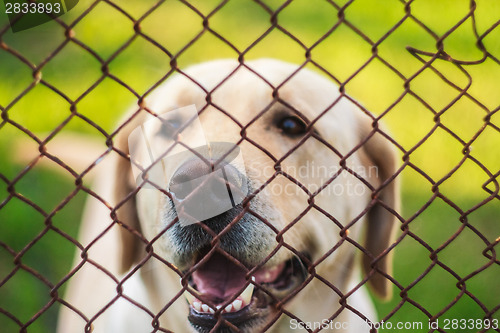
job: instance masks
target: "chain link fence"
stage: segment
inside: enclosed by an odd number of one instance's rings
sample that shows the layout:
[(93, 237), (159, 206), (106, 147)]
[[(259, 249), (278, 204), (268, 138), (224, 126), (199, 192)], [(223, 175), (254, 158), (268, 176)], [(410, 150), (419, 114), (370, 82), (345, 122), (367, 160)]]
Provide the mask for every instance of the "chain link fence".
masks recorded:
[[(116, 143), (129, 119), (118, 121), (131, 104), (144, 113), (143, 100), (154, 93), (158, 86), (176, 74), (186, 75), (187, 65), (218, 58), (233, 58), (245, 69), (250, 58), (269, 57), (290, 61), (328, 78), (339, 86), (340, 95), (358, 105), (371, 120), (371, 135), (380, 134), (398, 153), (399, 167), (386, 184), (395, 179), (402, 181), (402, 208), (391, 212), (398, 222), (396, 239), (380, 257), (394, 253), (394, 273), (385, 276), (394, 291), (391, 301), (383, 302), (374, 297), (380, 323), (425, 323), (424, 327), (411, 332), (500, 332), (500, 328), (483, 324), (500, 318), (500, 262), (496, 255), (500, 239), (499, 164), (500, 127), (498, 81), (500, 74), (500, 6), (494, 1), (378, 1), (364, 0), (338, 1), (122, 1), (82, 1), (70, 12), (34, 29), (13, 33), (4, 15), (0, 31), (0, 152), (0, 324), (3, 332), (54, 332), (60, 308), (73, 312), (90, 332), (99, 316), (121, 298), (148, 314), (153, 332), (170, 332), (159, 319), (188, 288), (187, 276), (153, 250), (156, 238), (149, 243), (139, 231), (123, 224), (115, 211), (134, 198), (135, 191), (113, 207), (92, 188), (93, 173), (114, 155), (128, 161), (129, 153)], [(183, 277), (182, 287), (158, 312), (138, 303), (123, 293), (122, 285), (135, 271), (120, 278), (87, 255), (95, 242), (84, 243), (77, 235), (85, 199), (95, 198), (114, 220), (110, 225), (104, 224), (96, 242), (115, 226), (142, 240), (145, 255), (133, 266), (138, 269), (154, 259)], [(313, 280), (322, 280), (340, 299), (328, 318), (333, 323), (343, 311), (365, 318), (360, 310), (349, 305), (349, 296), (369, 280), (365, 278), (351, 293), (345, 293), (314, 270), (344, 242), (356, 245), (360, 254), (367, 251), (346, 232), (357, 221), (347, 221), (339, 226), (341, 244), (315, 258), (306, 258), (282, 238), (303, 217), (300, 213), (281, 231), (276, 231), (277, 249), (286, 248), (307, 264), (307, 278), (279, 305), (277, 314), (258, 330), (269, 331), (281, 316), (305, 322), (300, 313), (289, 312), (284, 304), (299, 293)], [(85, 265), (95, 267), (114, 281), (117, 294), (97, 313), (85, 313), (64, 296), (69, 283)], [(218, 314), (215, 332), (224, 324), (238, 332), (238, 328)], [(267, 150), (242, 132), (240, 139), (263, 151)], [(461, 320), (479, 320), (482, 326), (460, 328)], [(304, 211), (321, 208), (314, 204), (314, 194), (310, 193)], [(277, 165), (298, 148), (299, 143), (283, 156), (271, 156)], [(220, 110), (242, 129), (250, 126), (231, 117), (231, 110)], [(390, 333), (395, 327), (379, 326), (365, 331)], [(379, 121), (389, 125), (391, 136), (378, 126)], [(306, 139), (321, 139), (308, 128)], [(221, 236), (207, 228), (216, 244)], [(206, 107), (215, 107), (207, 91)], [(283, 172), (277, 169), (265, 186)], [(72, 147), (84, 137), (86, 141), (83, 146)], [(428, 322), (440, 321), (437, 327), (427, 326)], [(80, 259), (72, 266), (74, 251)], [(261, 222), (271, 227), (272, 223), (261, 217)], [(298, 187), (304, 186), (298, 180), (290, 179)], [(229, 229), (238, 223), (237, 217), (229, 225)], [(361, 149), (366, 140), (352, 150)], [(340, 223), (331, 215), (331, 223)], [(238, 261), (228, 256), (234, 266)], [(272, 90), (278, 96), (280, 87)], [(374, 264), (382, 258), (371, 258)]]

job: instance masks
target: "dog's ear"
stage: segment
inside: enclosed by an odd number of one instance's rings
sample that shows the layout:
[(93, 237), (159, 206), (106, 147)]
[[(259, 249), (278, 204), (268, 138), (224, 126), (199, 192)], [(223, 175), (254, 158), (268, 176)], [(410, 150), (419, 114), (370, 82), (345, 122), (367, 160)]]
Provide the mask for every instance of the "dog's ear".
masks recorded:
[(394, 178), (386, 184), (384, 183), (397, 172), (397, 159), (395, 147), (377, 130), (382, 128), (377, 124), (376, 129), (372, 126), (373, 122), (370, 117), (362, 114), (360, 121), (361, 142), (365, 142), (359, 151), (361, 159), (365, 169), (366, 180), (370, 182), (375, 190), (375, 197), (377, 201), (370, 209), (367, 214), (367, 225), (364, 243), (364, 247), (371, 255), (364, 254), (362, 259), (364, 271), (367, 275), (373, 273), (368, 282), (375, 294), (383, 299), (389, 299), (392, 295), (392, 284), (380, 271), (388, 275), (392, 275), (392, 252), (385, 254), (382, 258), (375, 259), (391, 245), (394, 239), (397, 222), (396, 217), (390, 210), (399, 211), (400, 197), (398, 179)]
[(114, 201), (117, 208), (117, 219), (120, 225), (120, 270), (122, 273), (128, 271), (133, 264), (138, 260), (140, 252), (140, 238), (136, 233), (141, 233), (136, 203), (136, 197), (133, 193), (135, 189), (130, 162), (125, 156), (129, 156), (128, 141), (128, 128), (134, 126), (128, 125), (120, 131), (115, 142), (115, 148), (123, 154), (117, 156), (114, 173), (115, 180), (114, 197)]

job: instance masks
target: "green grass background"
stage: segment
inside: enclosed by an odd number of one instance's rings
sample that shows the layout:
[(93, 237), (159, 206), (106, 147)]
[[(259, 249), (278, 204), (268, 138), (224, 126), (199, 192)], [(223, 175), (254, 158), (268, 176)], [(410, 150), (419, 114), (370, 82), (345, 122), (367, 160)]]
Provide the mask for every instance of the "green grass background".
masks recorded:
[[(345, 24), (341, 24), (337, 29), (311, 50), (311, 57), (345, 85), (346, 91), (377, 115), (391, 108), (383, 118), (396, 141), (408, 152), (434, 127), (434, 115), (429, 108), (439, 112), (458, 96), (458, 91), (452, 88), (430, 69), (424, 70), (410, 82), (410, 87), (428, 106), (408, 94), (396, 106), (390, 107), (404, 91), (404, 80), (376, 58), (351, 79), (352, 75), (368, 61), (372, 54), (372, 45)], [(412, 220), (409, 230), (436, 250), (461, 227), (459, 211), (466, 212), (490, 196), (481, 187), (491, 176), (471, 160), (467, 161), (439, 186), (439, 191), (455, 204), (456, 209), (437, 197), (433, 200), (432, 183), (409, 166), (401, 172), (403, 191), (401, 216)], [(169, 56), (142, 37), (136, 37), (124, 51), (114, 56), (120, 46), (134, 36), (134, 23), (108, 3), (101, 1), (73, 29), (77, 40), (87, 45), (106, 61), (113, 56), (108, 65), (110, 73), (140, 94), (146, 92), (171, 69)], [(86, 50), (71, 41), (42, 68), (42, 78), (74, 100), (79, 99), (76, 110), (96, 123), (105, 131), (112, 132), (123, 111), (138, 100), (128, 89), (107, 76), (91, 93), (80, 96), (103, 75), (100, 62)], [(42, 138), (61, 124), (70, 114), (70, 103), (39, 83), (15, 104), (11, 104), (33, 81), (32, 69), (4, 50), (0, 49), (0, 107), (8, 109), (8, 117)], [(253, 47), (249, 46), (270, 28), (270, 14), (252, 1), (231, 0), (209, 19), (210, 28), (230, 42), (249, 59), (268, 56), (301, 64), (305, 59), (305, 49), (281, 31), (274, 29)], [(177, 62), (181, 68), (196, 62), (219, 58), (237, 58), (237, 52), (212, 33), (206, 32), (187, 49), (182, 48), (202, 31), (202, 18), (181, 2), (171, 0), (164, 3), (140, 23), (141, 31), (173, 54), (179, 54)], [(479, 64), (462, 66), (473, 79), (468, 91), (484, 108), (464, 97), (448, 108), (440, 118), (443, 124), (467, 143), (485, 124), (484, 116), (500, 107), (500, 66), (489, 58)], [(457, 301), (441, 318), (483, 318), (484, 310), (469, 296), (458, 297), (457, 279), (441, 267), (435, 265), (424, 278), (408, 291), (408, 296), (434, 315), (452, 302)], [(0, 308), (7, 310), (24, 323), (50, 301), (50, 288), (23, 270), (15, 270), (14, 257), (0, 245), (0, 282), (14, 271), (15, 275), (0, 287)], [(436, 52), (436, 39), (412, 18), (408, 18), (377, 46), (378, 54), (406, 78), (414, 76), (422, 67), (422, 63), (407, 51), (408, 46), (429, 52)], [(294, 0), (277, 15), (278, 23), (308, 47), (313, 46), (338, 20), (338, 11), (326, 1)], [(0, 181), (0, 202), (7, 202), (0, 210), (0, 241), (16, 252), (22, 251), (45, 228), (43, 215), (18, 198), (9, 198), (6, 181)], [(35, 203), (46, 212), (52, 212), (76, 188), (71, 178), (37, 164), (13, 185), (14, 191)], [(41, 273), (51, 284), (57, 284), (69, 270), (75, 246), (52, 229), (16, 260)], [(395, 0), (354, 0), (344, 11), (345, 19), (376, 43), (405, 16), (405, 4)], [(438, 129), (410, 154), (410, 161), (437, 182), (454, 168), (463, 157), (463, 145), (446, 131)], [(53, 21), (36, 28), (14, 34), (8, 30), (1, 38), (4, 43), (37, 66), (65, 40), (64, 30)], [(442, 36), (469, 13), (469, 0), (414, 0), (411, 5), (411, 14), (438, 36)], [(438, 253), (439, 261), (464, 278), (489, 262), (481, 253), (487, 245), (467, 227), (456, 239)], [(413, 283), (432, 263), (429, 250), (410, 237), (405, 237), (396, 248), (394, 278), (405, 287)], [(500, 305), (500, 266), (494, 264), (466, 281), (467, 290), (490, 310)], [(470, 17), (444, 40), (444, 49), (453, 58), (466, 61), (480, 60), (484, 54), (477, 48)], [(27, 165), (16, 162), (13, 149), (17, 141), (28, 137), (13, 125), (2, 123), (0, 127), (0, 173), (10, 181), (24, 171)], [(500, 169), (500, 132), (488, 125), (472, 144), (472, 156), (494, 175)], [(494, 199), (467, 214), (467, 221), (492, 242), (500, 236), (500, 202)], [(53, 218), (53, 224), (72, 237), (76, 235), (85, 195), (79, 191), (75, 197), (57, 211)], [(478, 0), (474, 18), (480, 35), (500, 19), (500, 3), (495, 0)], [(54, 304), (28, 327), (28, 332), (54, 332), (58, 306)], [(467, 76), (448, 61), (438, 60), (432, 65), (458, 86), (466, 87)], [(427, 321), (427, 315), (406, 301), (388, 321)], [(148, 0), (123, 0), (117, 4), (136, 20), (157, 2)], [(84, 133), (106, 141), (100, 132), (80, 119), (74, 117), (61, 131)], [(500, 59), (500, 26), (482, 40), (490, 54)], [(60, 18), (67, 23), (72, 22), (95, 2), (83, 0), (70, 12)], [(399, 292), (395, 289), (395, 296), (390, 302), (376, 304), (381, 319), (400, 304)], [(0, 312), (0, 332), (19, 332), (19, 325)], [(188, 1), (206, 16), (218, 5), (218, 1)], [(284, 1), (262, 1), (273, 9), (279, 8)], [(500, 126), (500, 114), (496, 112), (491, 115), (491, 123)], [(0, 14), (0, 28), (8, 24), (6, 14)], [(427, 202), (432, 202), (422, 213), (416, 214)], [(347, 1), (335, 1), (340, 7)]]

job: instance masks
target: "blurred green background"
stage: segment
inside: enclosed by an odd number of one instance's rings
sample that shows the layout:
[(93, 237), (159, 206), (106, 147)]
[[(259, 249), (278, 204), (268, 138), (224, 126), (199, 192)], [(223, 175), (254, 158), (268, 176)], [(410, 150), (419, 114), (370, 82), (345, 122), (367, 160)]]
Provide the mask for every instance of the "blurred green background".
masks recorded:
[[(430, 67), (422, 71), (423, 63), (407, 51), (408, 46), (434, 54), (437, 42), (430, 32), (443, 39), (445, 53), (459, 61), (481, 60), (484, 54), (477, 46), (469, 0), (414, 0), (410, 5), (411, 17), (406, 17), (404, 1), (376, 0), (334, 1), (340, 7), (348, 4), (342, 12), (346, 20), (320, 42), (316, 44), (339, 20), (339, 11), (328, 1), (294, 0), (278, 12), (278, 24), (293, 35), (297, 40), (275, 27), (255, 45), (249, 46), (271, 28), (270, 14), (254, 1), (230, 0), (208, 20), (211, 31), (203, 32), (203, 18), (181, 1), (166, 1), (141, 21), (140, 30), (172, 54), (178, 54), (177, 62), (180, 68), (196, 62), (219, 58), (237, 58), (239, 54), (216, 35), (222, 36), (240, 52), (246, 51), (245, 58), (271, 57), (297, 63), (304, 63), (306, 51), (296, 40), (311, 49), (311, 58), (344, 84), (348, 93), (377, 115), (389, 110), (383, 119), (402, 150), (411, 151), (410, 162), (430, 178), (407, 166), (401, 173), (403, 193), (401, 216), (410, 221), (409, 231), (429, 245), (428, 249), (408, 235), (396, 246), (394, 277), (404, 287), (410, 286), (431, 265), (430, 252), (439, 248), (462, 227), (461, 214), (483, 238), (467, 227), (438, 253), (439, 262), (453, 270), (460, 279), (478, 271), (466, 281), (466, 288), (485, 308), (466, 294), (461, 296), (456, 277), (437, 265), (408, 291), (408, 296), (434, 316), (450, 303), (456, 302), (441, 318), (480, 318), (500, 304), (500, 267), (496, 262), (479, 272), (490, 260), (481, 253), (500, 236), (500, 203), (498, 197), (478, 206), (491, 195), (481, 186), (500, 170), (500, 114), (500, 65), (489, 57), (477, 64), (463, 65), (463, 70), (447, 61), (436, 59)], [(27, 171), (26, 154), (36, 156), (38, 147), (25, 133), (4, 121), (0, 125), (0, 307), (25, 323), (44, 306), (49, 308), (28, 327), (28, 332), (54, 332), (59, 304), (50, 304), (50, 284), (57, 285), (70, 269), (75, 246), (62, 235), (76, 237), (85, 194), (75, 189), (74, 178), (66, 171), (37, 164)], [(13, 34), (9, 29), (0, 36), (2, 44), (22, 55), (32, 64), (39, 65), (58, 47), (63, 46), (42, 69), (42, 78), (77, 103), (76, 110), (109, 133), (113, 131), (121, 114), (138, 100), (120, 81), (142, 95), (170, 70), (170, 57), (143, 37), (135, 35), (133, 21), (108, 2), (83, 0), (61, 20), (70, 24), (92, 5), (92, 10), (73, 27), (74, 37), (78, 42), (65, 42), (65, 30), (54, 22)], [(7, 110), (8, 118), (43, 139), (71, 115), (70, 103), (43, 84), (36, 85), (17, 101), (17, 97), (34, 82), (32, 69), (4, 48), (0, 48), (0, 107)], [(397, 288), (391, 302), (376, 304), (381, 318), (400, 307), (387, 321), (428, 321), (427, 315), (409, 302), (402, 303)], [(496, 0), (479, 0), (473, 14), (478, 36), (482, 35), (500, 19), (500, 3)], [(83, 120), (73, 117), (60, 132), (80, 132), (100, 141), (104, 150), (105, 136)], [(157, 1), (122, 0), (116, 4), (134, 19), (142, 18)], [(500, 26), (481, 39), (485, 47), (493, 57), (500, 58)], [(188, 2), (203, 15), (207, 15), (219, 5), (218, 1), (197, 0)], [(0, 311), (0, 332), (18, 332), (20, 325)], [(454, 102), (460, 92), (440, 78), (438, 72), (462, 89), (468, 85), (467, 73), (473, 80), (468, 92), (473, 98), (464, 96)], [(45, 229), (45, 216), (24, 201), (32, 201), (48, 215), (53, 213), (52, 223), (60, 232)], [(472, 140), (471, 155), (449, 178), (441, 180), (463, 160), (463, 144)], [(86, 45), (108, 64), (111, 77), (103, 74), (101, 63), (78, 43)], [(15, 262), (40, 273), (47, 280), (45, 284), (17, 266)], [(438, 191), (449, 199), (452, 205), (433, 195), (432, 182), (439, 182)], [(402, 76), (409, 80), (411, 92), (394, 105), (405, 89)], [(284, 5), (284, 1), (261, 1), (274, 11)], [(445, 109), (439, 120), (449, 131), (435, 127), (435, 113)], [(9, 23), (2, 7), (0, 30)], [(32, 152), (19, 154), (19, 141)], [(374, 42), (379, 57), (371, 60)], [(128, 40), (129, 44), (121, 53), (114, 54)], [(87, 89), (100, 80), (99, 84), (86, 95)], [(35, 243), (28, 251), (23, 251), (30, 242)], [(353, 27), (365, 34), (364, 38), (354, 31)], [(16, 183), (8, 189), (7, 184), (14, 179)], [(66, 203), (65, 198), (71, 194), (76, 195)], [(422, 144), (418, 143), (427, 135), (431, 136)], [(186, 44), (196, 38), (195, 42), (185, 49)], [(490, 124), (484, 123), (490, 113)], [(491, 182), (487, 188), (496, 191)], [(399, 22), (398, 28), (386, 35)], [(64, 285), (57, 291), (63, 295)]]

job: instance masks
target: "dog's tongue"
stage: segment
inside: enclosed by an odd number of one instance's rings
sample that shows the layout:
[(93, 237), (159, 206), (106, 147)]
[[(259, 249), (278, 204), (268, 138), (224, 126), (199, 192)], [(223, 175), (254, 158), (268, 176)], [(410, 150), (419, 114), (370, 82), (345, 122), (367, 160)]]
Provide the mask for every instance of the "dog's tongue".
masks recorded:
[[(200, 293), (211, 298), (213, 302), (221, 302), (237, 293), (241, 292), (247, 283), (246, 276), (248, 270), (237, 265), (232, 261), (228, 259), (225, 255), (216, 252), (205, 263), (192, 273), (192, 277), (198, 291)], [(274, 267), (266, 269), (261, 269), (255, 272), (254, 276), (256, 283), (267, 283), (275, 281), (285, 268), (285, 262)]]
[(214, 301), (227, 299), (234, 294), (241, 291), (247, 282), (245, 278), (247, 271), (234, 263), (223, 255), (218, 253), (216, 253), (211, 256), (209, 260), (196, 270), (192, 275), (193, 281), (196, 285), (197, 290), (204, 295), (214, 298)]

